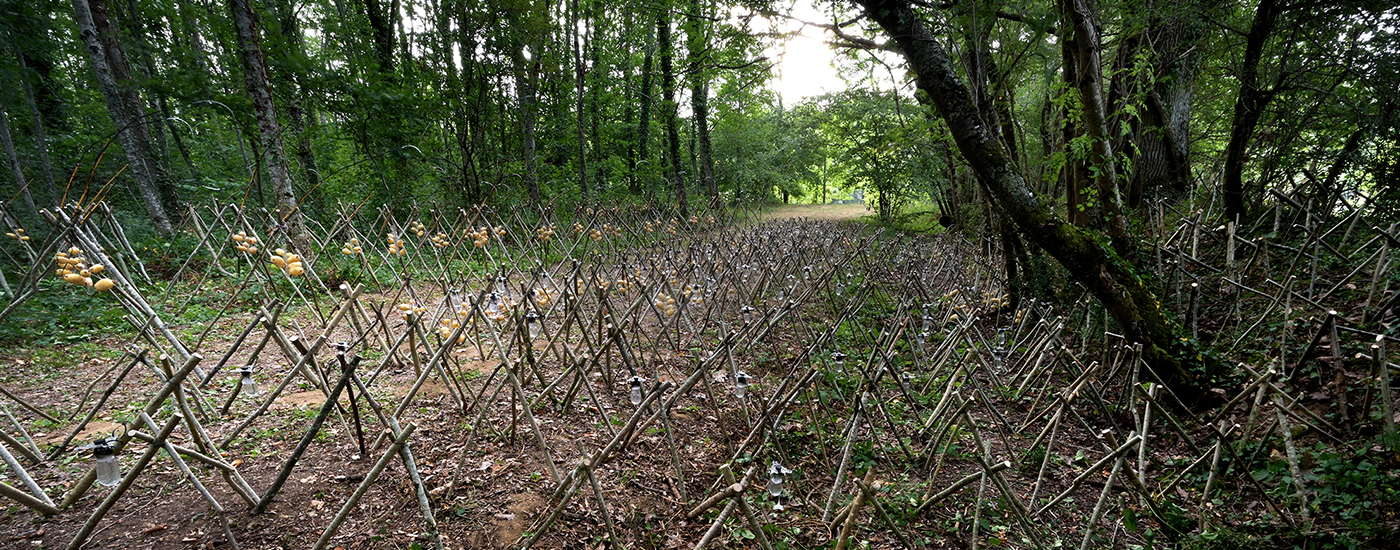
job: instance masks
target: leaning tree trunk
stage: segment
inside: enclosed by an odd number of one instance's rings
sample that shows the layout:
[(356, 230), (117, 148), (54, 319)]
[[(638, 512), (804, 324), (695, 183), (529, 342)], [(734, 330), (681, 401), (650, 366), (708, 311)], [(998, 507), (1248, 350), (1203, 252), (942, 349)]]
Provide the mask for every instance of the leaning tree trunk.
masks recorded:
[(310, 256), (314, 251), (307, 233), (289, 171), (269, 82), (266, 62), (260, 47), (258, 20), (249, 0), (228, 0), (236, 29), (237, 41), (245, 74), (245, 88), (253, 104), (263, 149), (267, 159), (267, 174), (276, 198), (278, 218), (278, 224), (285, 228), (292, 247), (303, 256)]
[(142, 135), (141, 130), (145, 128), (140, 111), (131, 112), (117, 80), (127, 75), (124, 56), (108, 61), (111, 54), (120, 55), (120, 49), (114, 37), (104, 37), (99, 33), (93, 8), (98, 7), (105, 28), (105, 5), (90, 5), (88, 0), (73, 0), (75, 19), (92, 67), (133, 174), (137, 181), (139, 193), (155, 229), (163, 235), (170, 235), (173, 230), (161, 197), (159, 183), (160, 173), (149, 147), (149, 134)]
[(1260, 120), (1263, 110), (1274, 96), (1274, 89), (1260, 89), (1259, 78), (1259, 66), (1263, 53), (1263, 49), (1277, 22), (1278, 15), (1282, 9), (1274, 0), (1260, 0), (1256, 10), (1252, 25), (1246, 37), (1246, 46), (1241, 67), (1237, 74), (1240, 83), (1238, 96), (1234, 108), (1230, 139), (1227, 145), (1222, 185), (1223, 199), (1227, 219), (1236, 220), (1246, 212), (1246, 205), (1243, 175), (1247, 147)]
[(1213, 372), (1220, 364), (1191, 348), (1190, 341), (1166, 318), (1146, 285), (1147, 276), (1105, 244), (1099, 235), (1065, 222), (1053, 213), (1047, 201), (1032, 191), (1003, 147), (981, 122), (967, 89), (938, 39), (916, 16), (907, 0), (861, 0), (860, 5), (895, 40), (914, 75), (921, 95), (934, 104), (948, 126), (956, 144), (982, 185), (1025, 236), (1043, 248), (1084, 285), (1116, 320), (1129, 340), (1143, 343), (1145, 361), (1159, 377), (1181, 396), (1199, 396), (1198, 371)]

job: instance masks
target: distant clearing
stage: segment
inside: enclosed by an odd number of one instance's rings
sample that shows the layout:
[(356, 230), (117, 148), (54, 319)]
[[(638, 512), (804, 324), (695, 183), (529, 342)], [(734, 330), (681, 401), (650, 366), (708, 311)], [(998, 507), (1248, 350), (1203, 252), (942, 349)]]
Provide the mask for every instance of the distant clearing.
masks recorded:
[(864, 204), (823, 204), (819, 205), (805, 204), (785, 204), (763, 214), (763, 219), (805, 218), (815, 220), (830, 220), (835, 221), (856, 220), (863, 216), (873, 214)]

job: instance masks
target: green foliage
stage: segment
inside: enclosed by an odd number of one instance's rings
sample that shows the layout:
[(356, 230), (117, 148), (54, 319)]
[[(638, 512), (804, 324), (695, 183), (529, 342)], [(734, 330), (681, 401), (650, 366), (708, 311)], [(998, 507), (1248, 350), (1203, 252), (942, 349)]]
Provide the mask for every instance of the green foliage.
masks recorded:
[(123, 328), (122, 309), (114, 303), (111, 294), (94, 293), (51, 277), (45, 277), (39, 281), (40, 292), (17, 307), (0, 325), (0, 346), (9, 347), (23, 346), (40, 348), (86, 341), (110, 335)]
[(1194, 536), (1186, 541), (1181, 546), (1182, 550), (1263, 550), (1270, 547), (1262, 541), (1232, 529), (1226, 528), (1219, 528), (1207, 531)]

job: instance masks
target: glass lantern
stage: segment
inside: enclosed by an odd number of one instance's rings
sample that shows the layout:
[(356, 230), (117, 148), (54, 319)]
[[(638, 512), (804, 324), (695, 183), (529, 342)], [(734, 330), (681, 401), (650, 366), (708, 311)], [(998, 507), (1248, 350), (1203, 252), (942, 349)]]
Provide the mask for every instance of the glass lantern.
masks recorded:
[(995, 347), (992, 351), (994, 363), (994, 366), (999, 369), (1003, 367), (1005, 358), (1008, 354), (1007, 345), (1008, 333), (1008, 329), (1003, 328), (998, 330), (995, 343)]
[(783, 503), (783, 497), (786, 493), (785, 480), (786, 475), (792, 473), (792, 471), (773, 460), (768, 471), (769, 479), (767, 486), (767, 490), (769, 494), (774, 500), (774, 511), (782, 511), (785, 507)]
[(630, 391), (629, 398), (632, 405), (637, 406), (641, 404), (642, 400), (642, 389), (645, 379), (639, 376), (632, 376), (629, 380)]
[(542, 316), (535, 312), (532, 311), (526, 314), (525, 319), (529, 334), (531, 339), (538, 339), (541, 332), (542, 322)]
[(240, 391), (250, 397), (256, 397), (260, 394), (258, 384), (252, 375), (255, 369), (252, 365), (246, 365), (238, 369), (240, 377)]
[(750, 377), (745, 371), (738, 371), (735, 375), (735, 395), (740, 398), (745, 397), (748, 386), (750, 382)]
[(113, 441), (104, 438), (96, 440), (91, 446), (93, 451), (98, 484), (109, 487), (117, 485), (121, 480), (121, 473), (120, 466), (115, 459), (115, 450), (112, 445)]

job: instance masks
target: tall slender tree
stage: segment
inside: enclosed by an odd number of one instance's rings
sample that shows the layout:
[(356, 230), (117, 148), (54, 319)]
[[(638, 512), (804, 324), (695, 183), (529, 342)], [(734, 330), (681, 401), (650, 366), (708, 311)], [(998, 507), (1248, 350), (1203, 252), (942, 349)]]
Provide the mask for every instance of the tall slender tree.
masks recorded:
[(711, 72), (709, 31), (704, 16), (705, 3), (700, 0), (692, 0), (689, 7), (689, 12), (686, 16), (685, 27), (687, 42), (688, 73), (691, 84), (692, 120), (694, 128), (694, 136), (697, 146), (699, 187), (712, 202), (718, 199), (718, 190), (714, 174), (714, 166), (709, 121), (709, 83)]
[(658, 46), (660, 51), (660, 66), (662, 74), (663, 102), (661, 108), (666, 127), (668, 164), (667, 177), (673, 191), (673, 198), (682, 217), (688, 216), (688, 204), (680, 151), (680, 140), (678, 126), (678, 108), (676, 100), (676, 78), (673, 59), (674, 46), (672, 36), (672, 27), (668, 5), (663, 5), (656, 20)]
[(587, 203), (590, 199), (588, 176), (588, 142), (586, 134), (585, 81), (587, 74), (587, 66), (583, 53), (586, 46), (583, 42), (586, 38), (580, 38), (580, 26), (592, 24), (580, 15), (579, 0), (570, 0), (570, 10), (572, 22), (569, 33), (575, 72), (576, 137), (578, 153), (578, 178), (580, 193), (583, 201)]
[(245, 73), (245, 90), (253, 105), (263, 152), (266, 156), (268, 177), (276, 199), (277, 225), (286, 232), (289, 241), (297, 252), (308, 257), (314, 253), (304, 222), (297, 195), (291, 180), (268, 76), (267, 64), (260, 45), (258, 17), (249, 0), (229, 0), (229, 7), (235, 27), (240, 59)]
[(641, 71), (641, 84), (638, 93), (638, 120), (637, 124), (635, 156), (629, 159), (630, 190), (634, 194), (640, 194), (645, 190), (643, 177), (639, 174), (640, 166), (645, 162), (650, 169), (650, 136), (654, 89), (653, 84), (653, 65), (656, 48), (655, 37), (652, 31), (655, 27), (651, 25), (642, 25), (645, 30), (644, 50)]
[(34, 91), (34, 87), (30, 82), (33, 77), (29, 73), (26, 57), (20, 49), (16, 46), (15, 55), (20, 74), (21, 87), (30, 116), (32, 125), (32, 130), (40, 160), (41, 168), (49, 197), (48, 204), (53, 205), (57, 204), (60, 198), (49, 154), (47, 130), (45, 128), (45, 121), (39, 108)]
[(16, 188), (29, 211), (37, 216), (38, 210), (27, 181), (24, 175), (22, 165), (18, 157), (11, 133), (7, 115), (4, 108), (4, 103), (0, 101), (0, 143), (2, 143), (15, 180)]
[(1260, 0), (1256, 8), (1250, 29), (1246, 35), (1246, 45), (1241, 65), (1236, 73), (1239, 80), (1239, 89), (1234, 109), (1229, 142), (1227, 146), (1222, 185), (1222, 195), (1227, 219), (1236, 220), (1246, 212), (1246, 201), (1243, 177), (1247, 149), (1266, 107), (1276, 94), (1275, 88), (1260, 86), (1260, 65), (1266, 44), (1274, 30), (1280, 14), (1286, 8), (1276, 0)]
[(130, 85), (130, 73), (124, 52), (109, 22), (105, 0), (72, 0), (79, 32), (87, 51), (89, 61), (101, 89), (120, 141), (125, 152), (148, 215), (157, 231), (166, 235), (172, 232), (171, 221), (162, 198), (160, 180), (164, 175), (150, 147), (151, 139), (135, 86)]

